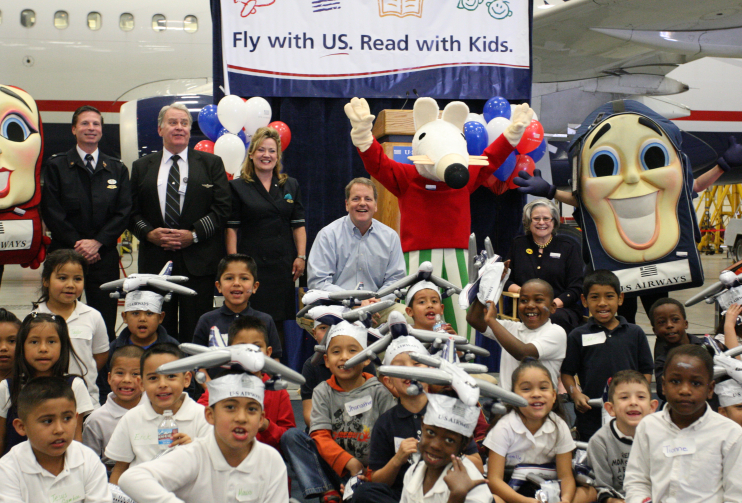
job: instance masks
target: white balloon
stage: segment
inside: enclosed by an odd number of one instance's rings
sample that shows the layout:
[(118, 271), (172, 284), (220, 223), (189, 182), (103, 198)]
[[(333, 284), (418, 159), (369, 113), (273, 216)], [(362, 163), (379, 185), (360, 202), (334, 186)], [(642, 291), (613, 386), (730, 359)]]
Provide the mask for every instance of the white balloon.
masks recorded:
[[(511, 116), (512, 118), (512, 114), (513, 110), (517, 105), (512, 104), (510, 105), (511, 109)], [(538, 117), (535, 111), (533, 113), (533, 120), (538, 120)]]
[(225, 167), (225, 171), (235, 176), (239, 174), (245, 157), (246, 151), (245, 145), (241, 139), (234, 134), (223, 134), (215, 143), (214, 148), (214, 154), (221, 157)]
[(487, 124), (482, 115), (483, 114), (468, 113), (467, 117), (465, 122), (470, 122), (472, 121), (481, 123), (486, 128)]
[(239, 96), (233, 95), (228, 95), (220, 100), (217, 109), (217, 115), (220, 122), (230, 133), (237, 134), (242, 129), (245, 119), (247, 111), (246, 104)]
[(247, 100), (246, 105), (247, 110), (244, 123), (245, 131), (248, 136), (252, 136), (259, 128), (268, 126), (270, 122), (272, 111), (268, 102), (263, 97), (254, 97)]
[(511, 124), (510, 120), (503, 117), (495, 117), (487, 124), (486, 128), (490, 144), (496, 140), (505, 130)]

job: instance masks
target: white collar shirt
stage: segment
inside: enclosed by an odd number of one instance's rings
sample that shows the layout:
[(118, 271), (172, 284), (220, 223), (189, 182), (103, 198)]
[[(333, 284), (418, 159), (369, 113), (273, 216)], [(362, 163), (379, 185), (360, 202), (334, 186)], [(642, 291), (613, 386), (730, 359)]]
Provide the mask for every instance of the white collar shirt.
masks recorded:
[[(172, 158), (173, 154), (163, 147), (162, 154), (162, 158), (158, 172), (157, 185), (158, 194), (162, 216), (165, 218), (165, 212), (166, 190), (170, 169), (173, 163)], [(181, 158), (178, 162), (178, 166), (180, 175), (180, 185), (179, 189), (180, 201), (180, 208), (182, 213), (183, 205), (187, 186), (189, 169), (188, 162), (188, 147), (181, 152), (177, 154)]]
[(105, 456), (105, 449), (111, 437), (116, 426), (123, 415), (130, 410), (123, 407), (115, 402), (115, 394), (109, 393), (105, 404), (97, 409), (86, 418), (83, 430), (83, 444), (91, 448), (100, 457), (104, 464), (115, 464)]
[[(93, 159), (91, 162), (94, 169), (95, 170), (97, 166), (100, 151), (96, 147), (96, 150), (92, 153)], [(84, 165), (86, 164), (85, 157), (89, 154), (81, 149), (79, 145), (76, 145), (76, 149)]]
[[(408, 469), (404, 477), (404, 486), (400, 503), (445, 503), (449, 501), (450, 490), (444, 480), (445, 475), (452, 468), (450, 463), (446, 466), (433, 486), (427, 493), (423, 495), (423, 484), (427, 468), (424, 462), (420, 461)], [(466, 495), (465, 503), (489, 503), (493, 501), (492, 495), (486, 483), (475, 487)], [(471, 480), (479, 480), (484, 479), (482, 475), (468, 458), (464, 457), (462, 462)]]

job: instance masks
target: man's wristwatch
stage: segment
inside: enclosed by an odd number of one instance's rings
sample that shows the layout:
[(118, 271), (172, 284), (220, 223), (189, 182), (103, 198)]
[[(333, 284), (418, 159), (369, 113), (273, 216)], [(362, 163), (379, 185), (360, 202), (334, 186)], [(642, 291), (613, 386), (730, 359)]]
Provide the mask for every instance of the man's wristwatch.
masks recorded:
[(299, 258), (305, 261), (306, 261), (306, 255), (298, 255), (297, 258)]
[(192, 231), (193, 242), (196, 243), (198, 243), (198, 239), (197, 234), (195, 231)]

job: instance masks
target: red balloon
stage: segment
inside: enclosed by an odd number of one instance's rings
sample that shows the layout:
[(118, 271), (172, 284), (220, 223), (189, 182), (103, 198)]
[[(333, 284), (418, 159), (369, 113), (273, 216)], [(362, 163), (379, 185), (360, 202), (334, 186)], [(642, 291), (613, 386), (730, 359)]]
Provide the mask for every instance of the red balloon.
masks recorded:
[(523, 136), (516, 148), (519, 154), (526, 154), (534, 150), (539, 147), (544, 138), (544, 131), (542, 126), (539, 121), (533, 120), (525, 129)]
[(281, 143), (281, 147), (282, 151), (285, 151), (291, 141), (291, 132), (288, 126), (284, 123), (280, 121), (274, 121), (267, 126), (274, 129), (279, 132)]
[(195, 145), (194, 149), (200, 151), (201, 151), (213, 154), (214, 152), (214, 142), (213, 142), (209, 140), (202, 140)]
[(525, 171), (532, 175), (533, 175), (535, 168), (535, 164), (532, 158), (526, 155), (516, 155), (516, 164), (514, 169), (507, 181), (508, 187), (511, 189), (516, 189), (518, 186), (514, 184), (513, 179), (518, 176), (519, 171)]

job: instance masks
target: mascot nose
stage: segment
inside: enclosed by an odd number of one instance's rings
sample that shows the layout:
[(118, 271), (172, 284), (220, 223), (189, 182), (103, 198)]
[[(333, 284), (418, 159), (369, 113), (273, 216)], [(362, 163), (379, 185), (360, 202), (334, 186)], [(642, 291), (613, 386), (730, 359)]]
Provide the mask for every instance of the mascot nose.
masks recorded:
[(454, 189), (459, 189), (465, 187), (469, 180), (469, 171), (467, 167), (460, 163), (454, 163), (447, 166), (444, 173), (444, 182), (450, 187)]

